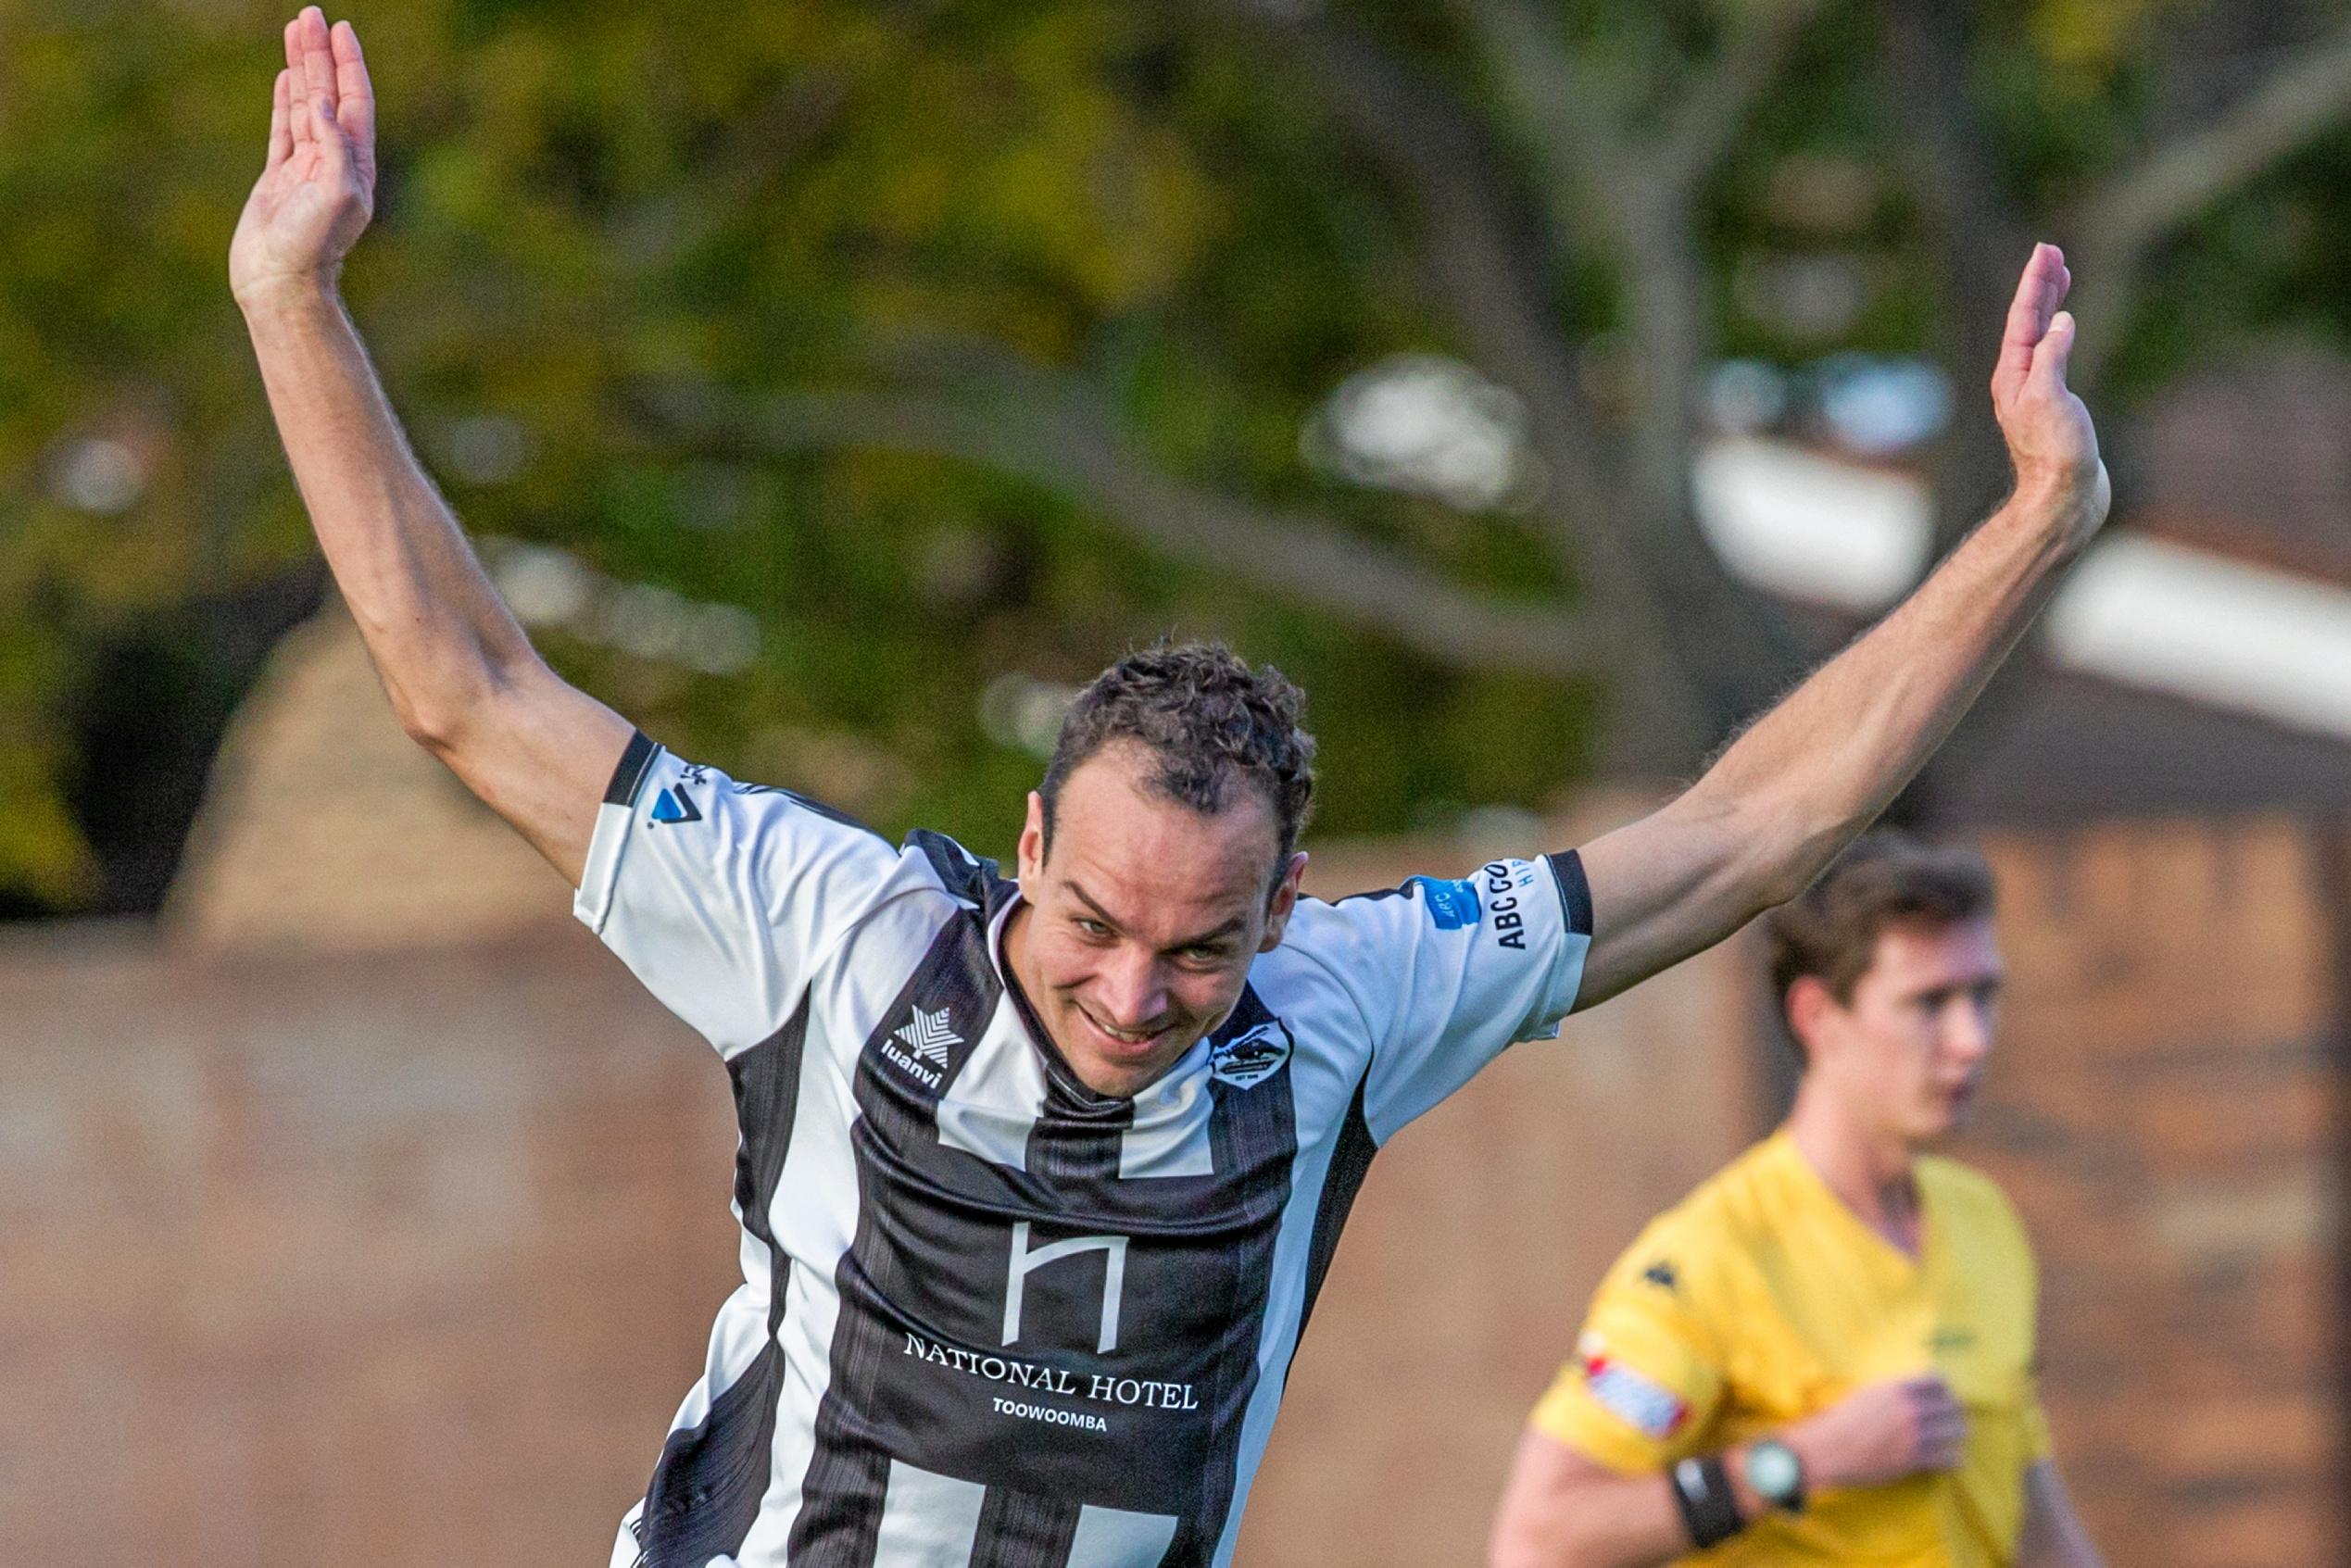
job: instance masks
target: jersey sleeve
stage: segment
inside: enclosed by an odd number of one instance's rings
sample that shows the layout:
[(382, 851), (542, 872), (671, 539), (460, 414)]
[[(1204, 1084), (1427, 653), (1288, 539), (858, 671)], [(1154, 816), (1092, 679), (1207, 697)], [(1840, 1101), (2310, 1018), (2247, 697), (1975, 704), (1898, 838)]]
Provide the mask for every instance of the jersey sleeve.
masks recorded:
[(1590, 901), (1579, 859), (1573, 851), (1535, 859), (1497, 859), (1460, 881), (1412, 878), (1396, 889), (1341, 900), (1332, 910), (1345, 923), (1335, 967), (1360, 1007), (1373, 1040), (1364, 1085), (1364, 1118), (1378, 1143), (1444, 1099), (1514, 1041), (1551, 1036), (1574, 1004), (1590, 939)]
[(662, 1003), (728, 1057), (769, 1038), (797, 1010), (814, 963), (870, 905), (898, 863), (895, 850), (871, 831), (787, 791), (738, 784), (715, 770), (684, 762), (639, 734), (631, 741), (599, 810), (573, 910)]
[(1655, 1225), (1616, 1263), (1595, 1295), (1574, 1354), (1539, 1402), (1530, 1418), (1531, 1425), (1557, 1442), (1622, 1474), (1652, 1474), (1697, 1450), (1723, 1398), (1725, 1383), (1715, 1336), (1706, 1323), (1688, 1262), (1663, 1225)]

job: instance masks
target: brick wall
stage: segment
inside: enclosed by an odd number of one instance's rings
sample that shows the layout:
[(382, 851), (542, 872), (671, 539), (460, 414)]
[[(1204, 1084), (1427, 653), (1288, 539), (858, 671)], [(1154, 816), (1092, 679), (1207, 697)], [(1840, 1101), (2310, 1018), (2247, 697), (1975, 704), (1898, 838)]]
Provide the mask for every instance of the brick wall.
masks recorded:
[[(72, 929), (0, 941), (0, 1562), (219, 1567), (601, 1562), (615, 1519), (643, 1482), (734, 1269), (726, 1200), (733, 1140), (723, 1073), (581, 930), (560, 924), (476, 945), (339, 956), (170, 948), (132, 929)], [(2335, 1176), (2341, 1160), (2333, 946), (2311, 836), (2288, 823), (2097, 831), (1996, 845), (2015, 990), (1981, 1128), (1968, 1148), (2016, 1196), (2044, 1257), (2050, 1399), (2063, 1462), (2112, 1562), (2219, 1568), (2343, 1561)], [(1305, 1348), (1243, 1539), (1246, 1563), (1427, 1566), (1475, 1562), (1506, 1450), (1607, 1259), (1641, 1223), (1753, 1134), (1758, 1093), (1748, 965), (1729, 948), (1578, 1020), (1559, 1045), (1523, 1047), (1379, 1156)], [(1331, 885), (1383, 881), (1372, 860), (1323, 857)]]
[(2276, 822), (2111, 827), (1991, 845), (2002, 884), (2001, 929), (2014, 980), (1972, 1154), (2005, 1184), (2033, 1231), (2043, 1266), (2045, 1381), (2060, 1462), (2111, 1562), (2232, 1568), (2345, 1562), (2343, 1307), (2338, 1177), (2345, 1150), (2336, 1038), (2342, 1020), (2320, 838), (2304, 826)]

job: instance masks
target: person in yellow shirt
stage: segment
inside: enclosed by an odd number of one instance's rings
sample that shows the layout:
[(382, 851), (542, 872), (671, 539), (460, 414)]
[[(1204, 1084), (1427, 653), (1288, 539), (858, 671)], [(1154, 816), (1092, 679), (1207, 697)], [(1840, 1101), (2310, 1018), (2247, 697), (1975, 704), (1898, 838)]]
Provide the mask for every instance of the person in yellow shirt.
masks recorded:
[(1650, 1224), (1599, 1286), (1574, 1357), (1535, 1409), (1515, 1461), (1490, 1545), (1490, 1568), (1631, 1568), (1673, 1561), (1702, 1564), (1867, 1564), (1892, 1568), (2102, 1568), (2056, 1473), (2036, 1390), (2036, 1265), (2018, 1219), (1991, 1179), (1925, 1148), (1966, 1119), (1993, 1043), (2003, 969), (1993, 929), (1993, 878), (1979, 854), (1881, 832), (1858, 842), (1808, 893), (1769, 917), (1774, 984), (1804, 1070), (1788, 1122)]

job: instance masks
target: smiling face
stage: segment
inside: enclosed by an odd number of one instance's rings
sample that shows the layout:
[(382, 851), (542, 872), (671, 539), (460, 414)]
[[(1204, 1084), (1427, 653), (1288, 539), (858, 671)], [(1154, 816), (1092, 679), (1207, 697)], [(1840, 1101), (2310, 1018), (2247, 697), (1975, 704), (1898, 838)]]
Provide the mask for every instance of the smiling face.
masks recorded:
[(1798, 980), (1786, 997), (1790, 1023), (1805, 1050), (1807, 1076), (1829, 1090), (1854, 1119), (1870, 1131), (1915, 1147), (1955, 1130), (1964, 1123), (1973, 1104), (1996, 1029), (1998, 1001), (2005, 973), (1989, 917), (1942, 923), (1901, 921), (1879, 932), (1868, 966), (1854, 984), (1850, 1004), (1840, 1004), (1826, 983), (1814, 975)]
[(1296, 853), (1274, 878), (1280, 846), (1277, 815), (1262, 791), (1240, 786), (1219, 812), (1204, 812), (1161, 797), (1148, 788), (1150, 756), (1133, 742), (1105, 746), (1069, 773), (1057, 797), (1049, 854), (1042, 798), (1032, 793), (1017, 859), (1024, 900), (1006, 933), (1007, 960), (1054, 1045), (1082, 1083), (1099, 1094), (1129, 1097), (1149, 1085), (1228, 1015), (1239, 997), (1254, 956), (1277, 946), (1295, 902), (1307, 857)]

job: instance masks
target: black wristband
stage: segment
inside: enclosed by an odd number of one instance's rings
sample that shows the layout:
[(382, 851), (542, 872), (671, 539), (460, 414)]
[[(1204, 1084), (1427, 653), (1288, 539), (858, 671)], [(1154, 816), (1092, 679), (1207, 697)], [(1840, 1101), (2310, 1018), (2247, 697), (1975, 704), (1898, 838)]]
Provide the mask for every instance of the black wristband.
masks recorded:
[(1668, 1477), (1689, 1537), (1695, 1547), (1704, 1550), (1738, 1534), (1744, 1526), (1725, 1465), (1719, 1455), (1681, 1460), (1669, 1470)]

